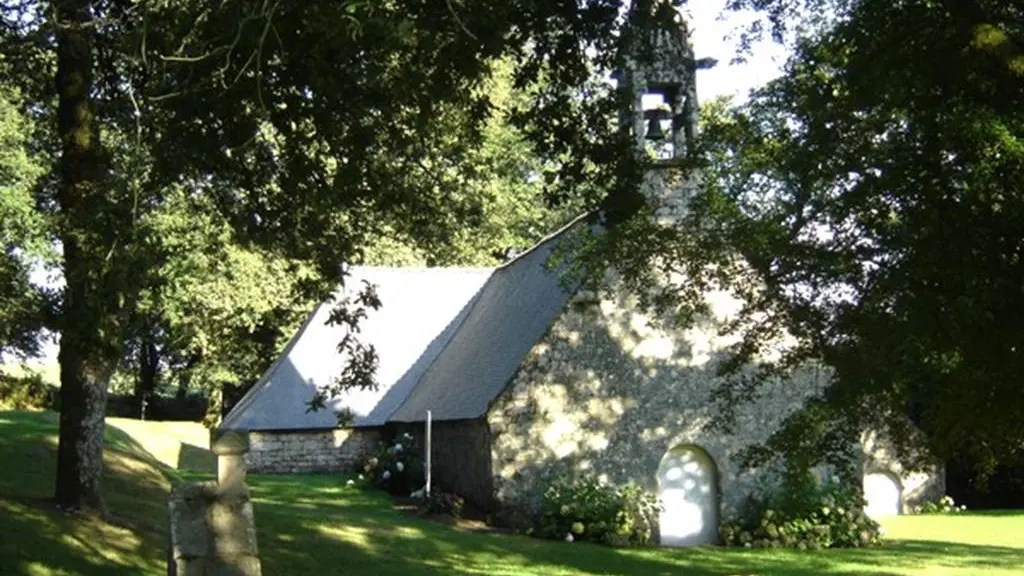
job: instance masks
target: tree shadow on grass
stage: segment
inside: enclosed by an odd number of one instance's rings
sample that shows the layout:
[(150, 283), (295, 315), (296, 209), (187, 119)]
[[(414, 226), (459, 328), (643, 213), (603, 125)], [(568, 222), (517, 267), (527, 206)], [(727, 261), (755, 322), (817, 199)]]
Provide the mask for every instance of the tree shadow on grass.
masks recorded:
[(995, 570), (1017, 571), (1024, 570), (1024, 549), (999, 546), (969, 544), (924, 540), (901, 540), (887, 543), (881, 547), (872, 549), (836, 551), (837, 557), (861, 564), (889, 568), (913, 569), (928, 566), (977, 570), (985, 573)]
[(871, 574), (886, 576), (903, 574), (929, 567), (962, 569), (986, 573), (1001, 569), (1011, 574), (1020, 564), (1022, 550), (1012, 548), (909, 541), (896, 542), (877, 549), (835, 550), (812, 552), (710, 548), (682, 549), (616, 549), (582, 543), (549, 542), (522, 536), (468, 533), (393, 509), (390, 496), (348, 485), (342, 476), (297, 476), (253, 476), (251, 480), (262, 561), (265, 574), (295, 575), (343, 571), (347, 575), (415, 576), (429, 574), (477, 575), (520, 575), (619, 574), (720, 576), (746, 574), (776, 574), (797, 576)]
[(99, 519), (66, 515), (54, 507), (35, 501), (19, 501), (0, 498), (0, 574), (8, 575), (49, 574), (114, 575), (158, 574), (162, 556), (159, 544), (162, 540), (160, 536), (152, 533), (135, 531), (103, 522)]
[(58, 418), (56, 413), (0, 412), (0, 460), (8, 465), (0, 477), (0, 574), (50, 573), (47, 568), (75, 574), (132, 574), (161, 573), (167, 516), (167, 496), (171, 483), (177, 480), (174, 470), (158, 461), (127, 433), (113, 426), (106, 426), (103, 487), (112, 522), (106, 523), (95, 518), (68, 516), (56, 508), (51, 501), (55, 485)]

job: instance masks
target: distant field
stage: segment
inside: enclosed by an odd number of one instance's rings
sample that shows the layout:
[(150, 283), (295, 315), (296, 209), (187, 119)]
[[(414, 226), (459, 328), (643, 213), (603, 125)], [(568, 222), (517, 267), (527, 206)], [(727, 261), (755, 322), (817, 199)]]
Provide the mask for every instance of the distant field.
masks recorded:
[(59, 386), (60, 376), (60, 372), (59, 365), (55, 362), (49, 362), (47, 363), (10, 363), (0, 364), (0, 371), (14, 377), (20, 377), (35, 374), (40, 375), (44, 382), (52, 386)]
[[(544, 541), (518, 536), (472, 533), (427, 521), (395, 509), (385, 494), (347, 484), (346, 478), (334, 475), (250, 476), (264, 575), (273, 576), (328, 574), (399, 576), (446, 575), (469, 576), (568, 575), (843, 576), (866, 575), (891, 576), (1024, 575), (1024, 511), (979, 513), (951, 516), (905, 516), (885, 522), (889, 540), (881, 548), (811, 552), (709, 548), (678, 550), (656, 548), (621, 550), (585, 544)], [(0, 412), (0, 575), (165, 575), (166, 497), (172, 481), (211, 475), (213, 458), (206, 449), (207, 432), (198, 424), (108, 419), (105, 485), (108, 503), (119, 526), (61, 514), (41, 500), (52, 494), (57, 425), (54, 413)]]

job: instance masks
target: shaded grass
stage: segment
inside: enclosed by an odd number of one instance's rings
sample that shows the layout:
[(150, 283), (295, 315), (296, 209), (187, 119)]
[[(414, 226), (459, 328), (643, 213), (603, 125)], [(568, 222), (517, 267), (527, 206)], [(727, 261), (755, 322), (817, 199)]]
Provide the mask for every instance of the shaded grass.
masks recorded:
[[(166, 502), (171, 483), (178, 480), (177, 461), (179, 451), (171, 448), (178, 437), (193, 440), (202, 428), (198, 424), (146, 422), (142, 428), (122, 419), (108, 419), (105, 433), (104, 492), (113, 523), (106, 523), (94, 518), (65, 515), (49, 503), (55, 484), (58, 416), (51, 412), (0, 412), (0, 507), (0, 574), (52, 575), (75, 574), (165, 574), (166, 521)], [(192, 459), (197, 468), (214, 461), (207, 451), (206, 457)], [(155, 454), (148, 451), (146, 445), (157, 450)]]
[[(930, 575), (951, 576), (1024, 574), (1024, 512), (894, 518), (886, 523), (890, 541), (883, 548), (810, 552), (708, 548), (683, 550), (657, 549), (618, 550), (586, 544), (543, 541), (525, 537), (460, 531), (396, 510), (388, 496), (347, 484), (344, 477), (326, 475), (250, 476), (262, 561), (266, 576), (342, 573), (348, 575), (415, 576), (441, 574), (502, 576), (521, 575), (754, 575)], [(42, 501), (52, 493), (57, 424), (54, 413), (0, 413), (0, 501), (0, 571), (1, 575), (130, 574), (165, 574), (166, 497), (172, 481), (210, 477), (212, 458), (205, 450), (206, 432), (197, 424), (108, 420), (105, 486), (110, 509), (123, 528), (87, 518), (65, 516)]]
[[(774, 574), (799, 576), (857, 574), (954, 574), (1024, 574), (1024, 514), (1006, 516), (1008, 533), (997, 545), (949, 541), (961, 539), (957, 523), (967, 517), (941, 517), (951, 530), (920, 540), (892, 541), (882, 548), (810, 552), (708, 548), (683, 550), (655, 549), (620, 550), (580, 543), (549, 542), (518, 536), (461, 532), (394, 510), (386, 496), (347, 485), (334, 476), (251, 477), (264, 567), (267, 574), (292, 575), (318, 573), (343, 567), (346, 574), (416, 575), (435, 574), (473, 575), (668, 574), (718, 575)], [(934, 517), (900, 517), (902, 538), (914, 537), (917, 527), (934, 525)]]

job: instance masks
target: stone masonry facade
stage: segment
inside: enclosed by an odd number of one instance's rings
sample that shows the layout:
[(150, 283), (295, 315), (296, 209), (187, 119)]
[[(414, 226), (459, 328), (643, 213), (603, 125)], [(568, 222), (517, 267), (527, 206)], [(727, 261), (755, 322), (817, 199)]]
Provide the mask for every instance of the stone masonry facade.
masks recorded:
[(324, 430), (280, 431), (250, 431), (250, 451), (244, 456), (248, 470), (255, 473), (290, 473), (354, 471), (376, 449), (380, 439), (380, 431), (376, 429), (339, 429)]
[[(737, 514), (748, 496), (755, 493), (768, 472), (740, 470), (735, 458), (743, 448), (763, 441), (827, 381), (827, 369), (811, 366), (795, 373), (790, 379), (765, 383), (755, 401), (738, 406), (732, 435), (706, 431), (705, 424), (717, 415), (712, 393), (720, 381), (714, 370), (728, 341), (716, 327), (738, 309), (738, 302), (724, 293), (708, 295), (714, 317), (686, 329), (653, 328), (630, 296), (620, 292), (607, 298), (583, 291), (575, 297), (544, 338), (532, 350), (509, 387), (497, 400), (487, 416), (492, 438), (491, 453), (495, 497), (501, 505), (525, 511), (535, 510), (546, 479), (554, 474), (591, 475), (614, 484), (634, 483), (657, 493), (657, 471), (661, 460), (671, 448), (694, 445), (709, 453), (717, 468), (721, 516), (726, 519)], [(890, 470), (906, 485), (925, 486), (933, 492), (935, 475), (906, 474), (885, 457), (867, 446), (872, 465)]]
[(937, 500), (945, 494), (946, 488), (944, 470), (937, 468), (922, 470), (906, 470), (895, 455), (895, 450), (890, 440), (876, 431), (870, 430), (863, 432), (860, 440), (863, 469), (864, 474), (880, 472), (894, 478), (900, 489), (902, 513), (909, 513), (911, 509), (926, 502)]
[(757, 401), (738, 407), (733, 435), (705, 432), (704, 425), (716, 415), (711, 394), (720, 381), (714, 372), (722, 348), (731, 342), (720, 337), (714, 327), (736, 304), (723, 294), (711, 297), (716, 316), (705, 325), (676, 330), (652, 327), (628, 295), (620, 293), (608, 298), (585, 292), (576, 296), (542, 341), (535, 346), (511, 384), (489, 413), (496, 497), (505, 505), (533, 509), (544, 478), (553, 473), (590, 474), (615, 484), (634, 483), (657, 492), (656, 473), (661, 459), (670, 448), (687, 445), (699, 446), (711, 456), (718, 469), (722, 514), (733, 514), (756, 486), (758, 474), (739, 471), (733, 457), (746, 446), (762, 441), (824, 381), (821, 372), (811, 367), (788, 381), (767, 383)]

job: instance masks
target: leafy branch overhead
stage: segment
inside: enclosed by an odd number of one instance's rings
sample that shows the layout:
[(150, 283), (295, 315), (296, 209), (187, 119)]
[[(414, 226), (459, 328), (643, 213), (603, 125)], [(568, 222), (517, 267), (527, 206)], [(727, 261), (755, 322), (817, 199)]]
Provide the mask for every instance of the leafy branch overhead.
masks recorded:
[[(434, 262), (475, 260), (521, 248), (537, 230), (503, 234), (493, 218), (505, 206), (530, 206), (540, 189), (531, 185), (500, 191), (490, 184), (510, 180), (518, 166), (500, 160), (537, 154), (550, 164), (523, 172), (552, 174), (546, 200), (561, 209), (590, 202), (608, 182), (619, 182), (606, 163), (589, 157), (591, 149), (617, 159), (604, 129), (612, 95), (595, 84), (580, 92), (586, 80), (608, 69), (622, 2), (606, 0), (586, 3), (519, 0), (497, 4), (475, 0), (457, 2), (369, 1), (292, 3), (258, 0), (226, 3), (100, 0), (0, 0), (0, 84), (17, 87), (29, 125), (27, 145), (45, 159), (31, 199), (46, 225), (42, 245), (60, 245), (63, 252), (51, 271), (66, 284), (55, 300), (53, 326), (61, 333), (62, 415), (57, 497), (64, 506), (103, 509), (100, 481), (102, 424), (109, 381), (125, 370), (138, 370), (143, 392), (159, 386), (160, 366), (171, 366), (221, 382), (255, 368), (243, 358), (268, 356), (303, 302), (320, 301), (341, 281), (346, 264), (376, 260), (375, 240), (396, 237), (409, 243), (416, 257)], [(259, 290), (244, 290), (227, 331), (207, 321), (226, 311), (220, 303), (181, 296), (203, 286), (220, 289), (225, 276), (247, 287), (265, 277), (245, 264), (259, 261), (301, 273), (272, 310), (254, 306)], [(502, 115), (516, 119), (524, 143), (517, 155), (479, 154), (496, 102), (486, 85), (502, 62), (512, 67), (513, 93), (530, 97)], [(210, 239), (228, 231), (227, 247), (204, 262), (187, 254), (174, 226), (160, 227), (161, 217), (208, 223)], [(348, 341), (359, 365), (354, 375), (372, 367), (372, 354)], [(554, 120), (560, 124), (556, 143), (531, 128)], [(491, 240), (469, 250), (473, 228), (483, 227)], [(191, 270), (204, 279), (182, 289), (180, 279)], [(28, 286), (23, 272), (16, 271), (18, 287)], [(36, 308), (31, 297), (17, 310)], [(492, 165), (506, 172), (497, 180)], [(454, 259), (444, 248), (456, 246)]]
[(350, 292), (342, 296), (334, 305), (327, 320), (327, 325), (344, 327), (344, 335), (337, 348), (343, 363), (340, 369), (340, 374), (329, 386), (318, 387), (309, 403), (307, 412), (325, 408), (327, 400), (350, 390), (376, 390), (378, 386), (375, 376), (379, 361), (378, 355), (372, 344), (368, 344), (359, 340), (360, 322), (365, 319), (370, 311), (379, 309), (382, 304), (377, 294), (375, 285), (363, 279), (361, 288), (355, 293)]
[[(644, 262), (659, 262), (687, 279), (652, 298), (685, 319), (700, 312), (700, 294), (707, 288), (727, 287), (747, 302), (733, 329), (744, 336), (728, 369), (771, 356), (771, 346), (781, 338), (792, 343), (774, 364), (761, 364), (767, 377), (814, 360), (831, 368), (831, 385), (811, 412), (796, 418), (769, 445), (805, 449), (798, 441), (811, 422), (849, 431), (872, 425), (888, 430), (908, 462), (968, 453), (986, 466), (1020, 456), (1024, 442), (1024, 409), (1020, 403), (1024, 340), (1015, 320), (1023, 313), (1020, 294), (1024, 272), (1020, 232), (1024, 227), (1024, 145), (1024, 77), (1016, 64), (1024, 61), (1024, 3), (971, 0), (889, 2), (880, 0), (818, 1), (760, 0), (736, 3), (764, 10), (764, 16), (791, 27), (778, 29), (782, 38), (794, 41), (795, 54), (782, 75), (737, 107), (721, 102), (705, 104), (702, 148), (703, 186), (675, 230), (633, 231), (644, 240), (617, 251), (637, 286), (645, 285)], [(726, 404), (753, 397), (759, 389), (751, 378), (731, 378), (717, 397)], [(801, 20), (803, 6), (830, 7), (834, 19), (819, 23), (810, 12)], [(817, 452), (837, 452), (831, 441)]]

